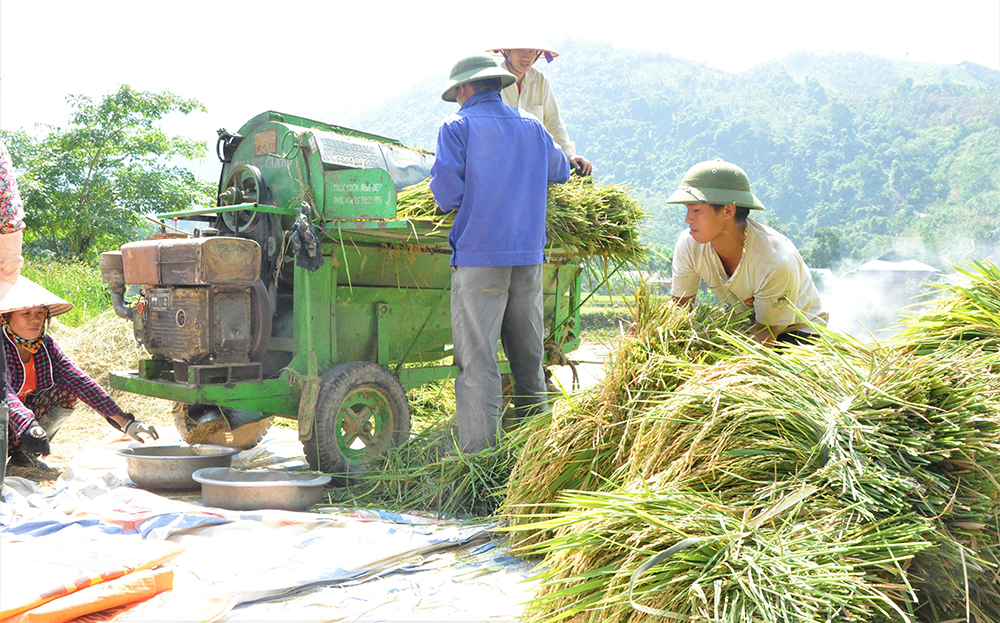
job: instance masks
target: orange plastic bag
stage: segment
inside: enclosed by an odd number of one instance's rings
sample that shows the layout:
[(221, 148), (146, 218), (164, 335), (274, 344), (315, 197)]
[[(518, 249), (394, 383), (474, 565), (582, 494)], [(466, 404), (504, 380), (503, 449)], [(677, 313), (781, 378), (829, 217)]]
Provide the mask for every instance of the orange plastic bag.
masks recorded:
[(143, 570), (128, 574), (120, 578), (83, 589), (59, 598), (5, 620), (3, 623), (62, 623), (79, 617), (148, 599), (164, 591), (171, 589), (173, 585), (173, 569), (160, 569), (158, 570)]
[(38, 537), (25, 542), (3, 542), (0, 567), (0, 622), (62, 597), (92, 586), (117, 579), (137, 571), (155, 568), (181, 554), (185, 550), (174, 543), (113, 536), (105, 538), (70, 541), (63, 538)]

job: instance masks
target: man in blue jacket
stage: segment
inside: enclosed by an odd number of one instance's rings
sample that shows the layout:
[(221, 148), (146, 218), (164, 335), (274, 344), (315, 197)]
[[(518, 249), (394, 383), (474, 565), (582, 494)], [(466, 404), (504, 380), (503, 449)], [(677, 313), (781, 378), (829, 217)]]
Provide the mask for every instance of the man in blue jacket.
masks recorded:
[(452, 253), (451, 313), (455, 364), (461, 369), (455, 383), (460, 444), (469, 454), (496, 444), (501, 403), (501, 380), (496, 361), (498, 337), (502, 342), (514, 379), (515, 406), (522, 412), (545, 402), (542, 270), (545, 242), (545, 215), (548, 183), (566, 183), (570, 174), (569, 163), (541, 123), (531, 115), (503, 104), (499, 90), (517, 80), (487, 54), (466, 57), (454, 65), (442, 99), (460, 104), (461, 110), (445, 119), (438, 133), (437, 151), (430, 184), (438, 207), (444, 212), (458, 210), (449, 237)]

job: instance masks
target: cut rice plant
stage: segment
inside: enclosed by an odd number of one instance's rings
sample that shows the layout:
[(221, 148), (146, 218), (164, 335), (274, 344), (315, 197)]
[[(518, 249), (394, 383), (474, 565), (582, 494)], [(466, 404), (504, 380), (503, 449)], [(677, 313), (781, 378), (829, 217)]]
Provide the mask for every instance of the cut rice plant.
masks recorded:
[[(934, 545), (914, 554), (905, 576), (920, 598), (911, 608), (920, 620), (947, 620), (969, 611), (976, 621), (991, 621), (989, 613), (1000, 612), (997, 577), (1000, 567), (997, 505), (1000, 493), (994, 474), (1000, 473), (1000, 417), (1000, 380), (988, 371), (998, 358), (972, 349), (945, 351), (951, 356), (918, 356), (904, 349), (865, 345), (827, 334), (820, 346), (772, 351), (744, 341), (745, 353), (696, 372), (685, 384), (630, 414), (620, 441), (621, 470), (604, 481), (640, 495), (644, 489), (659, 494), (683, 490), (711, 496), (727, 507), (742, 508), (775, 502), (804, 482), (838, 504), (825, 506), (828, 513), (849, 507), (853, 525), (880, 524), (900, 515), (920, 519), (923, 537)], [(551, 503), (534, 517), (510, 523), (522, 553), (545, 553), (558, 539), (559, 505)], [(586, 559), (594, 553), (583, 551), (570, 567), (594, 569)], [(577, 596), (596, 605), (606, 598), (586, 592)], [(607, 587), (592, 585), (593, 592), (602, 593)]]
[[(549, 185), (546, 216), (546, 233), (548, 240), (548, 251), (563, 254), (575, 262), (588, 258), (637, 263), (645, 257), (645, 247), (639, 240), (641, 220), (647, 216), (637, 202), (630, 197), (626, 188), (618, 185), (595, 185), (592, 178), (573, 177), (565, 184)], [(429, 179), (398, 192), (396, 218), (433, 220), (449, 227), (454, 218), (455, 211), (443, 215), (439, 213), (429, 186)]]
[(514, 437), (504, 435), (497, 445), (474, 454), (462, 453), (458, 440), (453, 385), (450, 381), (440, 381), (410, 391), (409, 399), (415, 434), (404, 444), (390, 448), (374, 459), (364, 473), (333, 474), (345, 480), (348, 485), (331, 493), (330, 504), (377, 508), (386, 510), (429, 513), (443, 517), (487, 517), (493, 514), (501, 501), (513, 465), (517, 447)]
[(895, 337), (894, 341), (923, 355), (942, 347), (960, 347), (970, 342), (975, 342), (978, 348), (993, 350), (1000, 348), (1000, 268), (991, 262), (971, 262), (969, 269), (956, 269), (966, 282), (934, 286), (946, 293), (929, 312), (901, 321), (903, 328)]
[[(715, 308), (700, 306), (691, 311), (667, 300), (654, 298), (646, 288), (639, 288), (632, 311), (635, 322), (628, 335), (621, 336), (606, 366), (606, 375), (602, 384), (591, 390), (559, 401), (549, 416), (524, 432), (523, 444), (501, 511), (505, 520), (515, 524), (530, 522), (532, 517), (548, 512), (547, 506), (562, 490), (595, 490), (603, 488), (629, 454), (619, 446), (630, 419), (658, 402), (698, 370), (736, 352), (722, 336), (746, 322), (744, 316), (735, 316)], [(518, 534), (519, 538), (532, 540), (540, 535)]]
[(732, 506), (709, 493), (670, 489), (657, 491), (564, 492), (551, 518), (539, 520), (531, 529), (555, 533), (554, 537), (530, 549), (544, 559), (540, 593), (528, 604), (527, 621), (542, 623), (561, 621), (605, 623), (676, 620), (742, 623), (857, 621), (913, 621), (914, 590), (907, 585), (904, 571), (914, 556), (930, 548), (928, 521), (904, 514), (873, 522), (862, 522), (850, 507), (797, 486), (797, 496), (773, 504)]

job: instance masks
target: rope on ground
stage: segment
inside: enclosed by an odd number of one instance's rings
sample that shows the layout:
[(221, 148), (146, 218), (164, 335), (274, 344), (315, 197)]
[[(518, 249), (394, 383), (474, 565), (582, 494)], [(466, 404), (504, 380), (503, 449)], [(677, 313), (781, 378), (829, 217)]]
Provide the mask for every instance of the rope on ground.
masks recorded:
[(571, 369), (572, 375), (572, 390), (575, 391), (579, 389), (580, 385), (578, 372), (576, 366), (579, 363), (569, 359), (560, 346), (551, 340), (545, 343), (545, 349), (547, 356), (547, 361), (549, 365), (557, 365), (564, 366), (568, 365)]

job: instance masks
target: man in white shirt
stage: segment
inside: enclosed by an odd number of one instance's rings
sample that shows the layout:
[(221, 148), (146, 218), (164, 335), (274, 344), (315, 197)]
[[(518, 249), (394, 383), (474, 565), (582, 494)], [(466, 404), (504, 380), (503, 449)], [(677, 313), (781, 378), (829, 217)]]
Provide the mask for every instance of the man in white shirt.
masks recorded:
[(504, 103), (511, 107), (527, 111), (539, 119), (580, 176), (591, 175), (593, 168), (592, 163), (576, 153), (575, 145), (569, 137), (548, 79), (543, 73), (533, 67), (534, 63), (543, 56), (550, 62), (559, 55), (555, 51), (542, 48), (496, 48), (488, 51), (504, 56), (503, 67), (515, 75), (517, 82), (502, 89), (501, 94)]
[(681, 304), (691, 305), (702, 280), (723, 304), (738, 306), (753, 313), (752, 337), (762, 343), (771, 345), (775, 342), (799, 342), (808, 340), (812, 331), (810, 325), (826, 326), (828, 320), (810, 272), (793, 243), (777, 231), (748, 218), (750, 210), (765, 210), (764, 206), (752, 192), (746, 173), (739, 166), (717, 159), (700, 163), (689, 169), (679, 187), (668, 199), (667, 203), (686, 204), (688, 230), (681, 234), (675, 247), (672, 269), (672, 299)]

